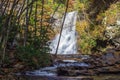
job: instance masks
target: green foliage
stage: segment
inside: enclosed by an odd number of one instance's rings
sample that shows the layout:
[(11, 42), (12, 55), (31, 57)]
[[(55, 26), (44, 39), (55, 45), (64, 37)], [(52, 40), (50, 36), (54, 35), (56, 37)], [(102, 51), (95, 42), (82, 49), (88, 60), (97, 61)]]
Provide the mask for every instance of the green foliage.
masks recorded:
[[(4, 45), (3, 47), (0, 55), (5, 57), (3, 58), (5, 63), (7, 64), (8, 63), (9, 65), (9, 60), (12, 58), (19, 59), (25, 65), (29, 67), (37, 68), (49, 65), (50, 63), (50, 56), (49, 51), (50, 53), (49, 44), (47, 43), (50, 39), (51, 27), (48, 22), (49, 19), (53, 10), (53, 5), (49, 4), (50, 6), (47, 5), (45, 1), (44, 10), (44, 12), (43, 17), (42, 16), (41, 18), (41, 5), (44, 5), (39, 1), (34, 1), (31, 5), (26, 8), (25, 7), (27, 6), (27, 2), (25, 0), (25, 4), (23, 6), (24, 0), (20, 0), (20, 2), (16, 3), (17, 4), (13, 7), (14, 11), (12, 12), (12, 10), (6, 5), (7, 8), (5, 10), (6, 13), (3, 14), (0, 18), (0, 48), (3, 44)], [(8, 50), (12, 51), (12, 49), (15, 49), (16, 52), (15, 53), (14, 52), (12, 57), (10, 57), (10, 52), (6, 51)], [(21, 8), (22, 7), (25, 9), (23, 12), (19, 14), (16, 13), (23, 10), (22, 9), (18, 7), (18, 9), (16, 7), (21, 4)], [(13, 45), (14, 40), (17, 44)], [(11, 0), (10, 3), (14, 2), (15, 1)], [(7, 20), (7, 18), (9, 18), (8, 22), (6, 22)], [(5, 50), (6, 53), (2, 54)], [(26, 10), (28, 10), (28, 13), (26, 13)], [(39, 21), (43, 18), (42, 21), (43, 22)], [(10, 47), (11, 48), (8, 48), (8, 44)], [(29, 4), (32, 1), (30, 0)], [(49, 7), (52, 6), (52, 8)], [(7, 25), (7, 26), (4, 25), (8, 24)], [(1, 6), (4, 7), (6, 6)], [(10, 14), (11, 11), (12, 13)], [(8, 15), (10, 16), (5, 16)], [(37, 4), (37, 8), (36, 6)], [(17, 10), (19, 9), (19, 11)], [(5, 32), (5, 36), (4, 34)], [(17, 49), (16, 47), (17, 45)], [(6, 0), (5, 1), (6, 3)], [(9, 1), (8, 2), (9, 4)], [(35, 12), (36, 11), (38, 12)], [(42, 26), (41, 24), (42, 23)], [(17, 36), (18, 35), (20, 36)], [(9, 44), (10, 42), (10, 45)], [(2, 59), (1, 57), (0, 58)]]
[(61, 4), (61, 3), (64, 4), (66, 4), (64, 3), (68, 0), (54, 0), (56, 3)]
[[(104, 33), (106, 29), (107, 26), (116, 24), (116, 22), (119, 18), (120, 12), (120, 2), (115, 3), (111, 3), (111, 5), (108, 4), (106, 0), (106, 3), (104, 3), (109, 5), (109, 7), (107, 9), (103, 8), (99, 5), (96, 4), (97, 1), (95, 0), (79, 0), (79, 2), (77, 6), (76, 6), (81, 14), (84, 14), (82, 15), (78, 15), (81, 17), (85, 17), (79, 20), (81, 21), (77, 21), (77, 25), (76, 29), (80, 36), (80, 39), (78, 41), (78, 46), (79, 46), (82, 53), (85, 54), (91, 54), (94, 47), (95, 48), (96, 48), (101, 51), (105, 50), (106, 48), (110, 46), (109, 44), (108, 46), (107, 42), (105, 42), (106, 43), (105, 45), (104, 43), (104, 41), (107, 41), (105, 37), (104, 38)], [(95, 10), (93, 6), (99, 7), (101, 8), (100, 10), (96, 8)], [(102, 42), (98, 44), (96, 40), (100, 40)], [(101, 43), (102, 45), (103, 43), (104, 45), (104, 47), (102, 46), (101, 48)], [(92, 16), (94, 17), (91, 17), (91, 14), (95, 14), (93, 15)], [(97, 13), (96, 13), (97, 11), (101, 11)], [(91, 12), (89, 11), (90, 9), (91, 11)], [(100, 5), (102, 2), (101, 0), (101, 2)], [(85, 12), (88, 11), (90, 12)], [(113, 28), (115, 28), (114, 26)], [(90, 7), (91, 6), (93, 7)]]
[(48, 34), (50, 29), (49, 28), (51, 27), (43, 26), (40, 30), (39, 33), (41, 34), (39, 35), (38, 36), (33, 34), (33, 31), (29, 31), (27, 42), (26, 46), (20, 45), (17, 47), (16, 57), (25, 64), (25, 65), (30, 67), (31, 65), (32, 67), (33, 68), (38, 68), (49, 65), (51, 63), (50, 58), (51, 60), (50, 56), (49, 51), (50, 53), (49, 42), (48, 44), (49, 38), (49, 34)]
[(50, 57), (49, 53), (45, 52), (44, 51), (44, 50), (41, 51), (40, 49), (36, 49), (33, 45), (28, 45), (26, 46), (20, 46), (17, 48), (16, 57), (18, 59), (24, 63), (24, 65), (34, 68), (39, 68), (50, 64), (51, 62), (50, 61)]
[[(83, 54), (91, 54), (91, 52), (92, 54), (91, 49), (96, 46), (96, 40), (94, 39), (95, 38), (90, 35), (86, 33), (85, 33), (81, 35), (81, 39), (79, 41), (79, 45), (81, 50)], [(89, 36), (88, 37), (88, 35), (89, 35)]]

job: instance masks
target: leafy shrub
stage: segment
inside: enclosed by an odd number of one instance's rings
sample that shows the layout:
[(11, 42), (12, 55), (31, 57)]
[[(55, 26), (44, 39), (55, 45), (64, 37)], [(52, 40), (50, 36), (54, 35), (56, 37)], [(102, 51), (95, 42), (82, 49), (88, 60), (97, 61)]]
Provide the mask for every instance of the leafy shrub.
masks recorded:
[(50, 57), (49, 53), (45, 52), (43, 54), (43, 51), (38, 50), (40, 49), (34, 49), (36, 48), (32, 45), (27, 45), (29, 46), (24, 46), (26, 47), (22, 46), (18, 47), (17, 50), (16, 55), (17, 59), (18, 59), (24, 63), (24, 65), (29, 66), (35, 68), (39, 68), (50, 64)]
[(81, 37), (82, 38), (78, 41), (79, 43), (80, 48), (82, 52), (82, 54), (91, 54), (91, 49), (96, 46), (96, 42), (95, 39), (91, 36), (89, 35), (88, 37), (88, 34), (84, 33), (86, 34), (82, 34)]

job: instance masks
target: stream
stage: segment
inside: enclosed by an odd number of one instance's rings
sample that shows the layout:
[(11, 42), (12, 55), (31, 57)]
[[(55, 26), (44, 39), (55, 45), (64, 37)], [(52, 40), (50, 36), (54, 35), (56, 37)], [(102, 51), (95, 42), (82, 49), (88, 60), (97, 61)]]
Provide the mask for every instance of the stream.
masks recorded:
[[(81, 55), (72, 56), (68, 55), (70, 56), (65, 56), (61, 55), (63, 56), (61, 60), (60, 59), (54, 62), (52, 66), (42, 68), (38, 70), (32, 71), (27, 71), (23, 74), (24, 73), (18, 73), (16, 74), (17, 80), (120, 80), (120, 64), (117, 63), (117, 61), (115, 62), (111, 62), (112, 59), (112, 61), (116, 60), (115, 55), (116, 56), (118, 57), (119, 56), (114, 54), (116, 53), (109, 53), (111, 52), (107, 53), (98, 57), (97, 56), (99, 55), (94, 55), (90, 56), (84, 55), (85, 56)], [(81, 58), (81, 60), (75, 59), (75, 57), (77, 58)], [(112, 63), (107, 63), (107, 61), (110, 62)], [(73, 60), (71, 59), (72, 57), (73, 59)], [(105, 60), (103, 59), (104, 57), (105, 59)], [(95, 62), (90, 62), (93, 61)], [(106, 62), (105, 64), (103, 63)], [(113, 58), (114, 56), (114, 60)], [(102, 60), (99, 60), (100, 59)], [(97, 62), (99, 63), (96, 63)]]
[[(57, 52), (59, 56), (57, 57), (58, 59), (54, 61), (52, 66), (45, 67), (38, 70), (32, 71), (26, 71), (23, 75), (22, 73), (18, 73), (16, 74), (17, 80), (120, 80), (120, 54), (120, 50), (110, 48), (107, 52), (104, 52), (104, 54), (90, 55), (81, 55), (77, 54), (77, 43), (75, 26), (77, 17), (77, 11), (75, 11), (67, 13), (65, 20), (65, 22), (63, 26), (63, 30), (61, 34), (61, 38), (60, 43), (58, 47), (58, 52)], [(57, 46), (59, 39), (60, 34), (57, 34), (53, 40), (51, 40), (51, 45), (50, 43), (51, 52), (49, 53), (55, 54)], [(63, 22), (63, 19), (62, 20)]]
[(48, 76), (44, 77), (38, 76), (17, 76), (17, 80), (120, 80), (120, 74), (100, 74), (102, 75), (92, 76), (81, 76), (73, 77), (59, 76)]

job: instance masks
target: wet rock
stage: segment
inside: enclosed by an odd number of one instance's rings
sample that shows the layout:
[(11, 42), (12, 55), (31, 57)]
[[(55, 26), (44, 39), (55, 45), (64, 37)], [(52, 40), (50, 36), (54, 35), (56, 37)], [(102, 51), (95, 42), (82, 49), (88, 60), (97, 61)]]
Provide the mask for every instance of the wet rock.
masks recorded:
[(120, 79), (114, 78), (109, 78), (107, 79), (104, 80), (120, 80)]
[[(91, 57), (83, 59), (81, 62), (77, 62), (78, 64), (83, 63), (90, 65), (88, 66), (80, 66), (76, 65), (72, 66), (74, 65), (70, 66), (61, 66), (57, 68), (58, 75), (71, 76), (87, 75), (94, 75), (104, 73), (116, 73), (120, 72), (120, 51), (113, 48), (109, 49), (107, 49), (107, 51), (101, 54), (94, 54), (89, 56)], [(69, 63), (64, 63), (66, 64), (70, 63), (68, 62)]]
[(13, 67), (17, 69), (23, 69), (25, 67), (22, 63), (18, 63), (13, 66)]
[(95, 67), (106, 66), (113, 65), (120, 62), (120, 51), (116, 51), (115, 49), (108, 49), (108, 50), (100, 55), (98, 54), (94, 54), (90, 56), (91, 57), (82, 61), (88, 63), (94, 66)]
[(106, 53), (106, 54), (102, 56), (102, 60), (104, 61), (101, 62), (105, 62), (106, 65), (111, 65), (116, 63), (116, 60), (113, 53), (109, 52), (110, 53)]
[(68, 76), (73, 76), (86, 75), (94, 75), (95, 73), (95, 71), (91, 70), (89, 66), (79, 66), (75, 65), (73, 66), (69, 66), (65, 67), (67, 66), (62, 67), (58, 67), (57, 69), (57, 73), (60, 77), (61, 75)]
[(83, 76), (76, 77), (62, 76), (17, 76), (17, 78), (19, 78), (21, 80), (95, 80), (91, 77), (89, 77)]
[(81, 77), (76, 78), (72, 78), (68, 77), (70, 78), (61, 78), (58, 80), (95, 80), (92, 78), (83, 77), (79, 78)]

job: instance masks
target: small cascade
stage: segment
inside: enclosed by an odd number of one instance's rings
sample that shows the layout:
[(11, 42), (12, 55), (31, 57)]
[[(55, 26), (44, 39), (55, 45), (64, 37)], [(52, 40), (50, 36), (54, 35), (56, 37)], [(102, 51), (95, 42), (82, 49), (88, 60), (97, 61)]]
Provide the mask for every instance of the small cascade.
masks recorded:
[[(52, 66), (42, 68), (38, 70), (32, 71), (27, 71), (25, 75), (30, 76), (38, 76), (43, 78), (47, 78), (44, 80), (70, 80), (68, 79), (73, 80), (77, 80), (75, 79), (70, 79), (72, 78), (64, 79), (65, 77), (62, 78), (60, 77), (61, 75), (60, 71), (62, 67), (64, 69), (68, 68), (72, 69), (76, 68), (74, 69), (78, 68), (77, 69), (81, 68), (79, 69), (89, 68), (90, 65), (82, 61), (83, 60), (89, 57), (87, 56), (79, 55), (78, 57), (77, 52), (77, 48), (76, 44), (77, 42), (76, 35), (75, 26), (77, 17), (77, 13), (77, 12), (75, 11), (67, 13), (63, 28), (62, 34), (58, 50), (58, 54), (62, 54), (58, 56), (66, 57), (65, 59), (59, 60), (55, 60), (52, 65)], [(53, 50), (49, 53), (55, 54), (58, 43), (58, 41), (60, 34), (59, 34), (57, 35), (56, 35), (54, 39), (51, 41), (50, 48)], [(76, 60), (72, 59), (68, 59), (71, 58), (76, 58)], [(69, 55), (64, 55), (64, 54), (68, 54)], [(80, 61), (78, 60), (81, 59)], [(40, 79), (43, 80), (45, 79)], [(50, 79), (47, 79), (48, 78)]]
[(64, 68), (69, 67), (67, 68), (72, 67), (77, 67), (84, 68), (89, 67), (89, 64), (83, 62), (79, 62), (74, 60), (63, 60), (60, 62), (56, 62), (52, 65), (54, 66), (45, 67), (40, 69), (40, 70), (33, 71), (29, 71), (25, 74), (29, 76), (31, 75), (32, 76), (59, 76), (58, 71), (59, 68)]
[[(75, 27), (77, 16), (77, 11), (75, 11), (67, 13), (66, 18), (65, 16), (65, 21), (63, 27), (62, 33), (59, 46), (58, 49), (58, 53), (56, 54), (76, 54), (77, 53), (77, 49), (76, 42), (77, 44), (76, 34)], [(58, 42), (60, 35), (61, 34), (57, 34), (53, 40), (52, 40), (50, 45), (51, 51), (50, 53), (55, 54), (57, 46), (58, 46)]]

